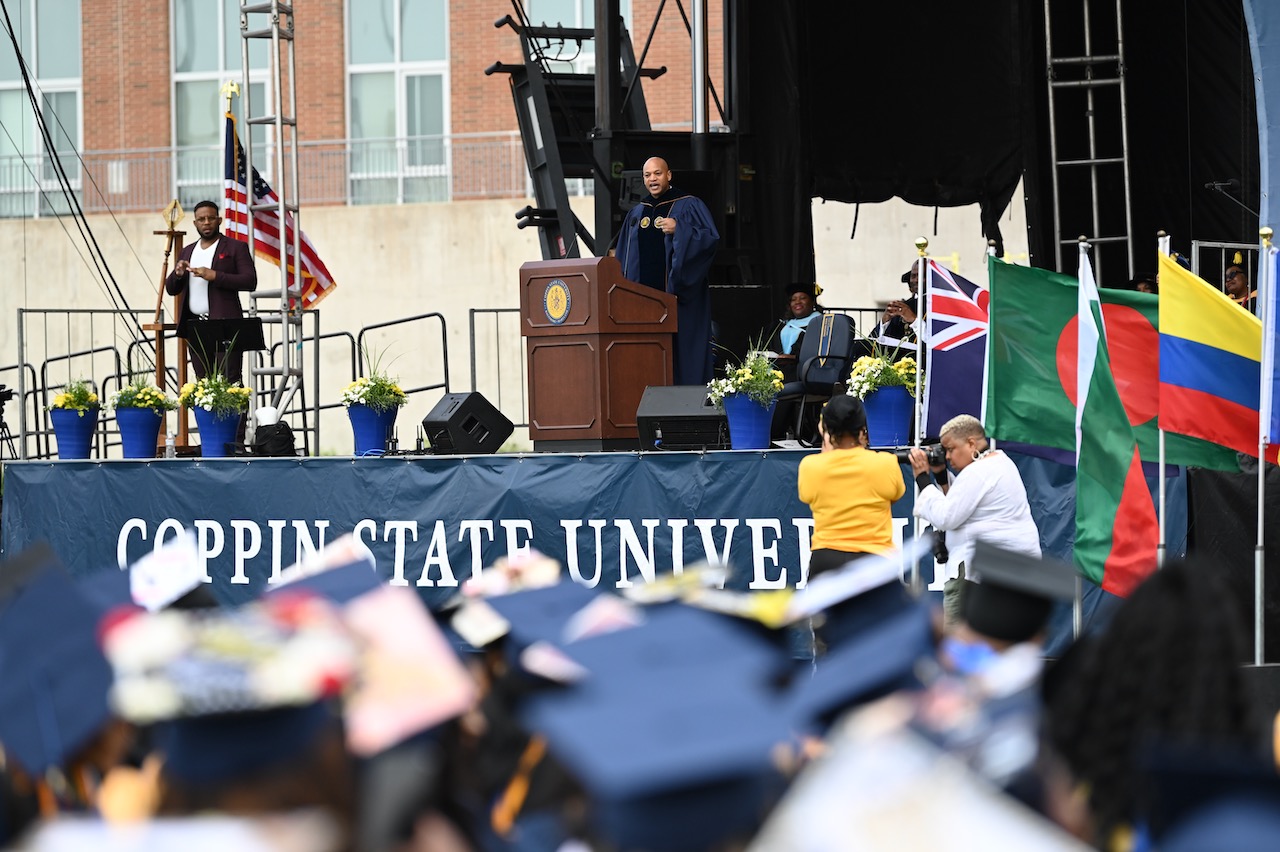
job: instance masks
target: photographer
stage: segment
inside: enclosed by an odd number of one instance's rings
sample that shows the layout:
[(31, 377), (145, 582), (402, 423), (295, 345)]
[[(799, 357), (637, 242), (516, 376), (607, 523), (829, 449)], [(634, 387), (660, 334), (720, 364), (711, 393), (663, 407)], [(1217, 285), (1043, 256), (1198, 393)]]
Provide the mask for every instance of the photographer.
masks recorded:
[(949, 481), (945, 465), (931, 469), (926, 453), (918, 447), (910, 451), (911, 466), (921, 490), (915, 502), (914, 514), (946, 534), (949, 551), (948, 572), (957, 579), (949, 580), (944, 591), (944, 606), (950, 623), (958, 610), (960, 581), (965, 578), (965, 563), (971, 559), (974, 541), (980, 539), (1005, 549), (1039, 558), (1041, 554), (1038, 531), (1030, 512), (1026, 491), (1017, 468), (1005, 453), (990, 449), (983, 425), (972, 415), (959, 415), (942, 426), (940, 438), (946, 462), (956, 473)]

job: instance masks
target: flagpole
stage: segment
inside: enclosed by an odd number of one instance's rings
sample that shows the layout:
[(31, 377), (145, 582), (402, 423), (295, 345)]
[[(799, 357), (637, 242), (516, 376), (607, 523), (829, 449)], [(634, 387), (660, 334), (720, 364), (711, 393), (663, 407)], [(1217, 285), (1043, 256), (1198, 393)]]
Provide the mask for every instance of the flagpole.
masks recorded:
[[(1167, 549), (1166, 526), (1166, 491), (1165, 460), (1166, 456), (1165, 433), (1163, 429), (1158, 429), (1158, 511), (1159, 527), (1156, 559), (1157, 569), (1162, 568), (1165, 562)], [(1168, 255), (1170, 251), (1171, 237), (1164, 231), (1160, 229), (1157, 233), (1157, 246), (1158, 254)]]
[[(1265, 547), (1264, 540), (1266, 456), (1270, 435), (1270, 417), (1269, 406), (1261, 406), (1259, 417), (1259, 447), (1257, 463), (1257, 525), (1254, 566), (1255, 572), (1255, 665), (1263, 665), (1265, 656), (1264, 649), (1265, 632), (1264, 621), (1264, 584)], [(1260, 255), (1262, 259), (1258, 304), (1263, 306), (1263, 337), (1265, 350), (1269, 334), (1274, 334), (1275, 314), (1271, 291), (1275, 284), (1273, 277), (1273, 264), (1269, 255), (1273, 230), (1269, 227), (1264, 227), (1259, 230), (1261, 246)], [(1260, 398), (1267, 399), (1270, 394), (1268, 369), (1260, 369)]]
[[(990, 348), (991, 336), (989, 332), (985, 337), (984, 346), (983, 372), (981, 398), (982, 402), (979, 418), (985, 427), (986, 407), (988, 387), (988, 366), (990, 358)], [(986, 250), (988, 270), (988, 287), (990, 284), (990, 273), (991, 265), (996, 257), (996, 240), (988, 240)], [(993, 449), (998, 445), (994, 438), (988, 437), (989, 444)]]
[[(928, 348), (927, 344), (928, 334), (927, 302), (928, 298), (928, 262), (927, 257), (928, 239), (922, 236), (913, 241), (917, 251), (917, 270), (918, 292), (916, 317), (919, 324), (916, 336), (917, 340), (917, 367), (915, 377), (914, 407), (915, 423), (913, 444), (917, 446), (921, 443), (924, 430), (921, 379), (926, 367)], [(919, 559), (913, 559), (911, 567), (911, 593), (918, 596), (922, 591)], [(914, 520), (914, 535), (917, 540), (922, 536), (924, 523), (917, 516)], [(919, 486), (915, 485), (915, 498), (919, 496)], [(934, 563), (936, 576), (936, 559)]]
[[(1073, 638), (1078, 640), (1082, 632), (1083, 610), (1082, 602), (1083, 594), (1083, 588), (1081, 576), (1078, 569), (1075, 575), (1072, 618), (1073, 632)], [(1080, 271), (1086, 263), (1090, 246), (1085, 236), (1081, 235), (1078, 239), (1078, 254), (1077, 281), (1081, 276)], [(1076, 445), (1076, 499), (1079, 500), (1079, 485), (1080, 435), (1081, 430), (1079, 416), (1077, 412), (1076, 431), (1077, 438)], [(1077, 362), (1077, 394), (1081, 393), (1078, 385), (1081, 380), (1079, 366)], [(1079, 335), (1083, 332), (1078, 332), (1077, 344), (1079, 341)], [(1077, 520), (1076, 528), (1078, 532), (1079, 525)], [(1084, 328), (1083, 321), (1079, 327)]]

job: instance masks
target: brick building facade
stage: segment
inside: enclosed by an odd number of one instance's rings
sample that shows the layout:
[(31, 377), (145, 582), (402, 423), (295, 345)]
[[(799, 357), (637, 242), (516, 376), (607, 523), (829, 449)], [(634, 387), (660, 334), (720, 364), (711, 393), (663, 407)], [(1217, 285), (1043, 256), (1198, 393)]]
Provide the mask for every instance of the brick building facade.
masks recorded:
[[(301, 199), (305, 204), (437, 201), (524, 194), (523, 156), (515, 133), (517, 126), (506, 75), (484, 75), (490, 63), (519, 61), (519, 41), (511, 30), (493, 23), (514, 10), (509, 0), (298, 0), (295, 5), (295, 60)], [(225, 80), (241, 81), (239, 0), (21, 0), (15, 19), (26, 61), (41, 92), (59, 92), (42, 100), (46, 121), (64, 128), (55, 142), (86, 210), (157, 210), (176, 194), (188, 205), (198, 197), (220, 194), (223, 101), (216, 93)], [(0, 216), (23, 216), (64, 209), (12, 57), (7, 71), (0, 61), (0, 120), (21, 126), (14, 141), (0, 139)], [(689, 126), (691, 44), (678, 8), (667, 3), (644, 64), (667, 67), (667, 74), (642, 84), (655, 128)], [(590, 27), (594, 0), (524, 0), (531, 20)], [(643, 49), (661, 0), (624, 0), (622, 7), (638, 55)], [(252, 75), (254, 114), (274, 112), (265, 44), (256, 44)], [(723, 97), (722, 1), (712, 0), (708, 11), (713, 84)], [(273, 184), (271, 138), (257, 128), (253, 160)], [(593, 48), (568, 44), (574, 70), (590, 71)], [(65, 21), (78, 18), (78, 69)], [(266, 15), (254, 15), (249, 28), (266, 27)]]

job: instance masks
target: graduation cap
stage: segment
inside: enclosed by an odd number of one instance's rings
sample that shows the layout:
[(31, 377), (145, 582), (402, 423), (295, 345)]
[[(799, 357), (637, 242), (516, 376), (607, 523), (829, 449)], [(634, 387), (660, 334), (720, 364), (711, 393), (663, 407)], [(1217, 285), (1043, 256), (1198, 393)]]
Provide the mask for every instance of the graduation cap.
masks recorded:
[(749, 836), (781, 788), (782, 779), (772, 760), (775, 747), (789, 739), (790, 729), (780, 700), (771, 693), (767, 683), (774, 652), (758, 638), (716, 615), (669, 603), (658, 608), (643, 626), (576, 642), (566, 651), (584, 661), (594, 675), (573, 688), (530, 695), (520, 715), (527, 729), (545, 737), (552, 755), (574, 775), (591, 798), (590, 820), (599, 832), (620, 849), (703, 850), (731, 836)]
[(330, 604), (318, 597), (300, 592), (292, 596), (274, 596), (236, 609), (142, 612), (115, 621), (104, 631), (103, 644), (116, 676), (110, 699), (122, 717), (140, 723), (161, 722), (156, 736), (166, 754), (165, 775), (191, 783), (206, 784), (229, 780), (287, 762), (311, 744), (333, 718), (326, 701), (339, 693), (353, 675), (357, 653)]
[(51, 550), (41, 546), (0, 567), (0, 575), (7, 578), (0, 606), (0, 745), (28, 772), (38, 776), (65, 764), (97, 735), (112, 715), (106, 698), (112, 681), (112, 672), (100, 649), (95, 635), (101, 610), (80, 592), (75, 581), (61, 568)]
[(804, 293), (816, 299), (816, 285), (812, 283), (796, 282), (787, 286), (786, 293), (789, 298), (797, 293)]
[(517, 653), (535, 642), (545, 641), (557, 646), (565, 643), (563, 634), (566, 623), (576, 613), (592, 602), (599, 593), (575, 582), (562, 582), (555, 585), (486, 598), (487, 604), (510, 624), (507, 642), (512, 650)]
[(922, 686), (916, 674), (917, 663), (923, 658), (931, 657), (934, 651), (932, 619), (928, 604), (920, 603), (895, 615), (857, 638), (817, 660), (812, 676), (796, 680), (788, 698), (788, 712), (798, 729), (825, 729), (834, 718), (848, 708), (898, 690)]
[(1075, 595), (1076, 573), (1074, 567), (1052, 559), (1038, 558), (1006, 550), (978, 540), (970, 566), (981, 579), (980, 583), (965, 583), (961, 602), (962, 617), (972, 630), (988, 638), (1015, 643), (1027, 641), (1042, 630), (1049, 617), (1054, 601), (1071, 601)]

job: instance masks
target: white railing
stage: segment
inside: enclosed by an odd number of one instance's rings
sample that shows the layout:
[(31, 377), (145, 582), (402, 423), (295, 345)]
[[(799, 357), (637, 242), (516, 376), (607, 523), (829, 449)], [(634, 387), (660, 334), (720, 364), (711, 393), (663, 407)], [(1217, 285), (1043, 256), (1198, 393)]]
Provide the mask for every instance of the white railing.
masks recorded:
[[(388, 204), (492, 198), (524, 198), (532, 194), (518, 132), (363, 140), (337, 140), (299, 143), (298, 150), (300, 184), (297, 196), (303, 205), (332, 204)], [(176, 196), (188, 210), (197, 200), (222, 198), (224, 158), (221, 146), (84, 152), (79, 160), (64, 154), (63, 163), (75, 194), (85, 211), (126, 213), (159, 211)], [(0, 157), (0, 218), (40, 217), (68, 211), (68, 204), (55, 180), (48, 157)], [(272, 167), (274, 151), (270, 146), (254, 146), (255, 165), (266, 180), (279, 190)]]

